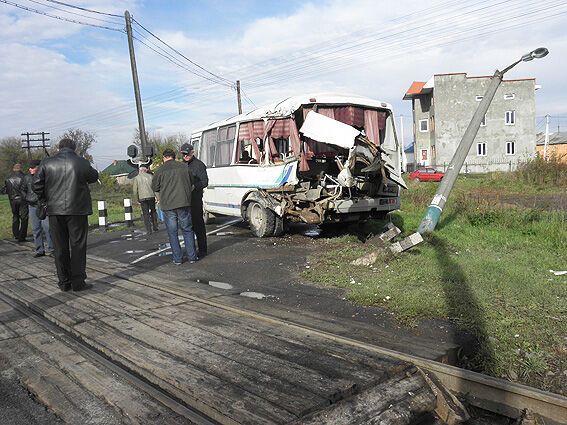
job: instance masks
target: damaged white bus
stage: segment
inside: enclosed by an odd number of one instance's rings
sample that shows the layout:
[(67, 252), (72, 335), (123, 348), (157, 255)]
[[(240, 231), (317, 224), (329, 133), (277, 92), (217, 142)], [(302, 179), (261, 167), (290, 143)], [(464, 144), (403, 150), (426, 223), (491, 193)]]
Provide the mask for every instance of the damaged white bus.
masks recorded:
[(382, 218), (386, 213), (398, 209), (400, 204), (400, 187), (406, 187), (401, 175), (404, 158), (403, 148), (396, 136), (393, 113), (390, 104), (362, 97), (331, 94), (319, 94), (293, 97), (271, 105), (212, 124), (192, 134), (191, 139), (198, 157), (208, 166), (209, 185), (203, 196), (205, 215), (241, 216), (248, 222), (253, 233), (259, 237), (278, 236), (283, 234), (285, 222), (300, 222), (315, 224)]

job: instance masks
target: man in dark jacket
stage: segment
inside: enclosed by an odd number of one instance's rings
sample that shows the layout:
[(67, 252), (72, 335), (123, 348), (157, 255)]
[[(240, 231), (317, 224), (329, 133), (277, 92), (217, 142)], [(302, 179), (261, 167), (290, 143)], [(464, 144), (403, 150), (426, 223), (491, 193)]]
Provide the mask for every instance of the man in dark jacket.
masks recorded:
[(22, 166), (17, 162), (13, 167), (13, 172), (5, 181), (5, 191), (8, 195), (10, 204), (12, 211), (12, 230), (14, 238), (19, 242), (24, 242), (27, 235), (28, 219), (28, 208), (23, 196), (21, 189), (24, 176), (21, 170)]
[(23, 180), (21, 189), (24, 199), (28, 205), (32, 226), (32, 230), (35, 246), (35, 252), (34, 257), (37, 258), (45, 255), (45, 244), (46, 242), (48, 251), (51, 255), (54, 249), (52, 240), (49, 229), (49, 222), (47, 218), (42, 220), (37, 216), (38, 200), (38, 196), (33, 190), (33, 183), (36, 178), (40, 160), (31, 160), (29, 168), (29, 174), (25, 175)]
[(172, 251), (173, 263), (177, 265), (181, 265), (183, 260), (183, 253), (180, 246), (178, 236), (178, 228), (180, 228), (183, 235), (187, 257), (190, 262), (194, 262), (198, 259), (195, 250), (195, 239), (192, 227), (191, 206), (192, 178), (187, 168), (183, 163), (175, 161), (175, 152), (170, 149), (166, 149), (163, 153), (164, 164), (158, 168), (154, 175), (152, 182), (152, 190), (159, 194), (159, 202), (165, 217), (165, 223)]
[(98, 173), (87, 160), (78, 156), (75, 151), (76, 143), (70, 139), (64, 139), (59, 142), (59, 152), (54, 156), (45, 159), (41, 162), (34, 185), (34, 190), (38, 195), (39, 199), (47, 202), (47, 211), (51, 233), (55, 248), (55, 261), (59, 282), (59, 287), (64, 291), (71, 289), (78, 291), (86, 288), (86, 251), (88, 227), (88, 215), (92, 214), (92, 203), (88, 184), (96, 182), (98, 178)]
[(200, 258), (207, 255), (207, 242), (203, 211), (203, 189), (208, 186), (208, 177), (205, 164), (194, 156), (194, 147), (190, 144), (186, 143), (181, 146), (180, 152), (182, 153), (184, 162), (187, 164), (193, 181), (193, 189), (191, 197), (191, 212), (194, 231), (197, 239), (198, 250), (198, 255)]

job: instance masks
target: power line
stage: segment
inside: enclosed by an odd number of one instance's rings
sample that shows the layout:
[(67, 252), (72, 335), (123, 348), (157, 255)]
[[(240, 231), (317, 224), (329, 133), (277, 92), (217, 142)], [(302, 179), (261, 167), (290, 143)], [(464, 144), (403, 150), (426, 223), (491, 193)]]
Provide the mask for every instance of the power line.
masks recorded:
[(119, 15), (108, 13), (102, 12), (90, 9), (85, 8), (78, 6), (70, 4), (55, 0), (46, 0), (46, 1), (57, 4), (80, 10), (86, 11), (92, 13), (104, 15), (108, 16), (117, 17), (122, 19), (124, 17)]
[(39, 10), (6, 0), (0, 0), (0, 2), (22, 9), (27, 11), (45, 16), (64, 21), (82, 25), (94, 27), (96, 28), (109, 30), (114, 31), (123, 32), (123, 29), (114, 28), (85, 22), (63, 17), (57, 15), (53, 15)]
[[(102, 19), (86, 15), (61, 8), (47, 4), (41, 2), (36, 0), (27, 0), (27, 1), (43, 6), (47, 7), (70, 14), (98, 21), (115, 25), (117, 24), (117, 22), (108, 20), (106, 19)], [(45, 0), (48, 1), (50, 0)]]
[(133, 18), (133, 21), (138, 25), (145, 31), (155, 38), (170, 49), (195, 66), (209, 74), (214, 77), (220, 80), (223, 80), (233, 85), (233, 81), (227, 79), (212, 72), (190, 59), (179, 51), (170, 45), (154, 34)]

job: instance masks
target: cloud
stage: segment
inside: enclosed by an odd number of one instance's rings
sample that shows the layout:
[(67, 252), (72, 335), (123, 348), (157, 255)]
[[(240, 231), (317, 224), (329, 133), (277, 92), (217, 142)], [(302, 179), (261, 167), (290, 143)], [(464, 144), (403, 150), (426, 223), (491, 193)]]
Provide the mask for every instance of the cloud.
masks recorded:
[[(121, 14), (128, 7), (144, 25), (195, 62), (232, 81), (240, 78), (245, 96), (243, 104), (246, 111), (252, 108), (251, 99), (257, 106), (298, 93), (328, 91), (360, 94), (392, 103), (397, 113), (406, 115), (406, 144), (411, 135), (411, 103), (400, 100), (413, 80), (426, 80), (435, 73), (466, 72), (470, 75), (489, 75), (513, 61), (527, 50), (544, 45), (552, 51), (547, 58), (520, 65), (510, 73), (509, 78), (534, 77), (543, 88), (537, 94), (538, 115), (565, 113), (563, 70), (567, 55), (567, 41), (563, 35), (567, 5), (549, 1), (529, 3), (513, 0), (507, 3), (466, 1), (460, 2), (433, 1), (417, 3), (407, 0), (378, 2), (364, 0), (294, 3), (294, 9), (285, 10), (285, 4), (274, 5), (274, 13), (261, 16), (252, 8), (242, 12), (230, 31), (219, 30), (219, 36), (199, 36), (188, 28), (182, 31), (167, 25), (170, 20), (182, 21), (186, 18), (172, 9), (169, 20), (153, 21), (152, 8), (165, 8), (162, 3), (117, 2), (106, 0), (78, 3), (85, 7)], [(123, 35), (83, 27), (4, 7), (0, 9), (0, 52), (3, 62), (0, 72), (0, 137), (49, 126), (60, 131), (69, 123), (97, 131), (99, 141), (92, 152), (104, 162), (123, 156), (137, 124), (126, 40)], [(235, 91), (230, 87), (217, 86), (169, 62), (136, 42), (136, 53), (147, 128), (172, 133), (185, 132), (236, 113)], [(215, 26), (215, 16), (210, 16), (211, 28)], [(178, 58), (187, 68), (192, 66)]]

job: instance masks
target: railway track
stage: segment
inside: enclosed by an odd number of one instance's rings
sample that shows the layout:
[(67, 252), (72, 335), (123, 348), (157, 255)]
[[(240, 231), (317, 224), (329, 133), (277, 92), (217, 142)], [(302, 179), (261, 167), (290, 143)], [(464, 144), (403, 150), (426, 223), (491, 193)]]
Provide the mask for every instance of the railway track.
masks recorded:
[(218, 422), (212, 420), (202, 413), (184, 403), (165, 391), (117, 362), (110, 359), (102, 352), (95, 349), (81, 340), (71, 333), (44, 317), (42, 312), (13, 298), (1, 293), (0, 294), (0, 300), (25, 316), (30, 318), (41, 327), (63, 339), (65, 343), (77, 353), (95, 363), (110, 371), (123, 379), (133, 387), (138, 389), (184, 418), (191, 424), (198, 425), (218, 425)]
[[(469, 371), (434, 361), (403, 353), (326, 331), (302, 322), (280, 317), (275, 314), (260, 313), (221, 302), (216, 299), (195, 295), (179, 286), (164, 284), (163, 280), (148, 279), (144, 274), (132, 273), (132, 268), (111, 260), (91, 257), (87, 266), (92, 272), (128, 281), (155, 291), (162, 291), (183, 300), (203, 304), (226, 312), (226, 313), (285, 328), (297, 333), (313, 335), (324, 339), (414, 364), (426, 374), (432, 376), (448, 390), (462, 398), (468, 403), (479, 408), (512, 418), (518, 418), (524, 409), (528, 409), (542, 419), (546, 425), (556, 425), (567, 424), (567, 398), (547, 392)], [(171, 392), (159, 387), (131, 369), (110, 358), (101, 350), (93, 347), (64, 327), (57, 324), (45, 317), (45, 311), (35, 308), (33, 304), (24, 303), (2, 293), (0, 299), (22, 313), (31, 317), (44, 327), (58, 334), (63, 333), (73, 348), (86, 357), (104, 366), (170, 409), (195, 424), (213, 424), (218, 422), (178, 398)]]
[[(118, 271), (114, 275), (142, 285), (159, 289), (190, 300), (207, 304), (230, 312), (294, 329), (303, 332), (308, 332), (336, 342), (347, 344), (414, 364), (428, 374), (433, 374), (444, 387), (476, 407), (514, 419), (519, 418), (524, 410), (528, 409), (542, 419), (546, 425), (567, 425), (567, 398), (556, 394), (445, 364), (431, 360), (418, 357), (328, 332), (300, 323), (227, 305), (219, 302), (191, 295), (185, 292), (146, 281), (136, 276), (130, 276), (126, 273)], [(102, 272), (103, 268), (91, 265), (92, 269)]]

